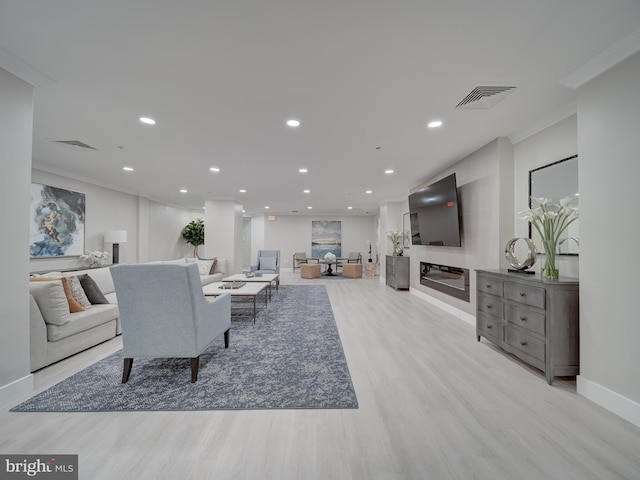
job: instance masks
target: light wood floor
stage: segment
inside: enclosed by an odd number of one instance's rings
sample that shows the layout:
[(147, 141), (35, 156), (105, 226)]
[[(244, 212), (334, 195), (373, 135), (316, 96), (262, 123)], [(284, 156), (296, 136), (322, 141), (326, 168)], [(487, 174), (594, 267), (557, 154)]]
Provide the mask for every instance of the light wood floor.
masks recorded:
[[(0, 410), (0, 453), (79, 453), (80, 478), (93, 480), (200, 479), (339, 479), (491, 479), (577, 479), (640, 479), (640, 429), (576, 394), (574, 379), (559, 379), (550, 387), (540, 372), (528, 368), (484, 341), (477, 343), (474, 328), (407, 292), (397, 292), (379, 283), (378, 278), (301, 280), (297, 274), (283, 273), (283, 283), (326, 283), (360, 406), (357, 410), (315, 410), (91, 413), (13, 413)], [(36, 387), (39, 391), (120, 348), (119, 338), (36, 373)]]

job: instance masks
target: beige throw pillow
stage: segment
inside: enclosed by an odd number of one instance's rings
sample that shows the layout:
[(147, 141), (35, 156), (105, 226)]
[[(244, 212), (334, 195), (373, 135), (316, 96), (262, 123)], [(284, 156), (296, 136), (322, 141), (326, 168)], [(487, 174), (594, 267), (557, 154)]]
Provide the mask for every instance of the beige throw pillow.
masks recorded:
[(65, 277), (61, 277), (57, 278), (53, 277), (37, 277), (33, 278), (29, 278), (31, 282), (36, 282), (56, 280), (60, 280), (62, 284), (64, 293), (66, 297), (68, 303), (69, 309), (71, 313), (81, 312), (85, 310), (80, 304), (73, 296), (71, 288), (67, 278)]
[(68, 304), (61, 280), (52, 280), (50, 281), (43, 281), (31, 282), (30, 287), (30, 292), (36, 301), (46, 323), (58, 325), (62, 325), (68, 322), (70, 313)]

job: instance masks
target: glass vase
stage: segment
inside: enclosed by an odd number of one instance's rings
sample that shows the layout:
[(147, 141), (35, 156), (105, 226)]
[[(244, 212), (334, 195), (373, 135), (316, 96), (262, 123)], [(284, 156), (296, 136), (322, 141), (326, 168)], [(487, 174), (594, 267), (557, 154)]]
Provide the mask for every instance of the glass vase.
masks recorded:
[(557, 247), (555, 242), (551, 240), (544, 240), (543, 238), (542, 243), (545, 256), (545, 260), (542, 269), (542, 275), (544, 278), (557, 280), (559, 277), (559, 271), (556, 265), (556, 251)]

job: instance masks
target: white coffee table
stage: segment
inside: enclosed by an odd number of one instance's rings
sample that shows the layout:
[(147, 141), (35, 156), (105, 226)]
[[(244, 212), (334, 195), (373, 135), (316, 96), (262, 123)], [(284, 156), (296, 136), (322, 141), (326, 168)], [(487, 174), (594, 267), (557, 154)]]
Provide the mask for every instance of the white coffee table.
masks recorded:
[(257, 298), (258, 299), (259, 294), (264, 293), (265, 302), (263, 307), (267, 309), (268, 297), (266, 290), (269, 284), (265, 282), (247, 282), (242, 286), (238, 288), (220, 288), (230, 283), (226, 282), (216, 282), (203, 286), (203, 292), (205, 296), (218, 296), (228, 292), (231, 296), (233, 300), (234, 297), (248, 297), (253, 303), (253, 321), (255, 325), (257, 315), (262, 309), (258, 310)]
[(222, 282), (231, 282), (238, 281), (251, 282), (268, 283), (268, 294), (270, 300), (271, 298), (272, 290), (272, 286), (276, 286), (276, 293), (279, 289), (279, 274), (263, 274), (260, 276), (247, 277), (242, 273), (239, 274), (235, 274), (224, 278), (223, 277)]

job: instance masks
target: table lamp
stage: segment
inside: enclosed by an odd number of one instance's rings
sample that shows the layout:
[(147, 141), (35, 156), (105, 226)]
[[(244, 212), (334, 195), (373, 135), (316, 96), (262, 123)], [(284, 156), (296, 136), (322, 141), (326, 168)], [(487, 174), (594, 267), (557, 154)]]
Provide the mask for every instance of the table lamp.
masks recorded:
[(119, 264), (119, 243), (126, 243), (127, 239), (127, 230), (114, 230), (112, 231), (107, 231), (104, 236), (105, 243), (112, 243), (112, 254), (113, 264)]

